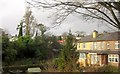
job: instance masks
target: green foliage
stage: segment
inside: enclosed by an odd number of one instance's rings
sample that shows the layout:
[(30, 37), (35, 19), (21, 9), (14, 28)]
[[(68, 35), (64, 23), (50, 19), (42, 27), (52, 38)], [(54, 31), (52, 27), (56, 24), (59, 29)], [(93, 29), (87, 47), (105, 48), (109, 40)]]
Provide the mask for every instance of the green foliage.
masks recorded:
[(7, 62), (14, 61), (15, 57), (20, 58), (18, 59), (32, 58), (36, 58), (42, 60), (47, 58), (49, 52), (47, 51), (49, 51), (48, 44), (49, 46), (48, 41), (49, 40), (45, 37), (40, 37), (42, 36), (38, 37), (35, 37), (35, 39), (32, 39), (28, 36), (23, 36), (25, 37), (21, 36), (19, 37), (17, 41), (9, 42), (9, 38), (6, 36), (7, 37), (3, 37), (2, 41), (3, 39), (2, 45), (3, 43), (3, 50), (4, 48), (3, 53), (3, 61)]
[(5, 49), (8, 48), (9, 44), (9, 39), (7, 34), (3, 33), (2, 36), (2, 47), (3, 53)]
[(5, 54), (5, 61), (8, 63), (10, 63), (14, 61), (16, 57), (17, 51), (14, 49), (6, 49), (5, 52), (4, 56)]
[(56, 64), (58, 69), (61, 71), (67, 72), (66, 71), (68, 72), (69, 71), (77, 70), (76, 60), (77, 58), (76, 59), (77, 55), (76, 57), (77, 53), (75, 53), (75, 46), (73, 42), (74, 38), (73, 40), (73, 36), (70, 32), (65, 41), (65, 45), (64, 45), (62, 50), (61, 51), (60, 57), (59, 58), (55, 60), (55, 64)]
[(46, 37), (37, 36), (36, 38), (35, 36), (34, 43), (34, 49), (36, 50), (35, 53), (35, 57), (41, 59), (46, 59), (47, 57), (48, 52), (49, 54), (48, 50), (49, 52), (48, 44), (49, 46), (48, 41)]
[(13, 48), (11, 47), (12, 43), (9, 42), (9, 39), (7, 34), (3, 33), (2, 36), (2, 60), (8, 63), (10, 63), (14, 61), (16, 57), (17, 53), (17, 51)]
[(62, 50), (61, 51), (61, 57), (66, 61), (70, 60), (70, 59), (74, 53), (75, 49), (75, 45), (73, 45), (73, 37), (70, 33), (67, 37), (67, 39), (65, 41), (65, 45), (64, 45)]
[[(53, 53), (52, 49), (60, 49), (61, 47), (61, 45), (57, 42), (57, 38), (54, 36), (47, 36), (42, 33), (44, 35), (39, 36), (37, 36), (33, 39), (29, 36), (25, 35), (27, 36), (22, 36), (22, 23), (20, 23), (21, 27), (20, 25), (19, 35), (18, 39), (15, 41), (11, 41), (10, 43), (8, 36), (5, 34), (3, 34), (2, 41), (1, 40), (3, 47), (2, 45), (3, 50), (2, 55), (3, 58), (2, 58), (6, 65), (7, 62), (9, 64), (14, 61), (23, 60), (21, 59), (36, 58), (38, 60), (45, 60), (53, 57), (52, 53)], [(30, 63), (31, 65), (32, 61), (31, 60), (27, 60), (29, 61), (28, 64)], [(60, 60), (61, 62), (63, 61), (61, 60)], [(28, 63), (23, 63), (26, 64)], [(59, 65), (60, 67), (60, 64)]]
[(62, 45), (61, 45), (57, 42), (57, 38), (55, 36), (51, 36), (53, 37), (50, 37), (50, 39), (51, 45), (50, 43), (51, 49), (61, 49)]
[[(18, 52), (18, 56), (22, 58), (27, 57), (25, 58), (34, 57), (35, 52), (33, 44), (33, 40), (28, 36), (23, 36), (25, 37), (19, 37), (17, 41), (16, 40), (17, 46), (16, 48)], [(32, 55), (31, 56), (31, 54), (32, 54)]]
[(62, 40), (61, 35), (60, 37), (59, 35), (58, 40)]
[[(36, 56), (35, 57), (41, 60), (45, 59), (44, 60), (51, 58), (51, 56), (52, 55), (50, 54), (54, 55), (52, 51), (52, 49), (60, 49), (61, 47), (61, 45), (57, 42), (57, 38), (54, 36), (48, 36), (42, 35), (44, 36), (39, 36), (35, 37), (34, 41), (35, 45), (34, 46), (36, 50)], [(55, 59), (53, 64), (53, 62), (49, 62), (49, 65), (47, 61), (46, 65), (47, 63), (46, 67), (45, 65), (46, 70), (51, 70), (51, 69), (54, 70), (58, 70), (56, 69), (61, 70), (64, 68), (64, 63), (65, 63), (63, 59), (62, 58), (60, 59)], [(59, 68), (55, 68), (54, 64), (57, 64), (55, 65)], [(49, 66), (51, 68), (49, 69), (48, 68)]]
[(63, 58), (55, 58), (53, 62), (54, 62), (55, 66), (59, 69), (57, 70), (63, 71), (65, 66), (65, 62)]
[(1, 48), (0, 52), (2, 52), (2, 48), (1, 50), (2, 46), (2, 36), (0, 36), (0, 50)]
[(46, 58), (47, 57), (46, 54), (45, 50), (41, 49), (36, 49), (35, 53), (35, 57), (40, 60), (42, 60)]

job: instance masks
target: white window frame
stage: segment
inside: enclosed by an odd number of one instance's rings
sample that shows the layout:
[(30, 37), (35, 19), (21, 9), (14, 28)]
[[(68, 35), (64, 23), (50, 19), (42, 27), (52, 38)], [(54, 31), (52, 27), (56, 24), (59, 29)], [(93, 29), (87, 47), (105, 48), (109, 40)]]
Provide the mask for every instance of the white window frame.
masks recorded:
[[(119, 55), (117, 54), (109, 54), (108, 57), (108, 62), (111, 62), (118, 63), (119, 61)], [(118, 61), (116, 62), (116, 58)]]
[(105, 43), (106, 42), (101, 42), (101, 49), (104, 49)]
[(86, 59), (86, 53), (80, 53), (79, 55), (79, 59)]
[(91, 50), (93, 50), (93, 42), (91, 45)]
[(119, 49), (120, 47), (120, 46), (119, 43), (120, 45), (119, 41), (115, 41), (115, 49)]
[(97, 49), (97, 42), (93, 42), (93, 50)]
[(97, 54), (95, 53), (90, 53), (91, 55), (91, 64), (97, 64), (100, 60)]
[(83, 43), (83, 49), (87, 48), (86, 47), (86, 43)]
[(100, 50), (101, 50), (101, 42), (97, 42), (97, 49)]

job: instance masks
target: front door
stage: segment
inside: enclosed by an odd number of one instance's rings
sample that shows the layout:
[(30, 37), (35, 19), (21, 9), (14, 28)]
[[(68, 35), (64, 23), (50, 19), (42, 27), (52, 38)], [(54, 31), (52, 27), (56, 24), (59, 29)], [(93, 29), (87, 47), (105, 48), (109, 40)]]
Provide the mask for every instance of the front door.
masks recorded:
[(108, 64), (108, 55), (101, 55), (101, 62), (102, 60), (101, 64), (104, 65)]
[(97, 64), (99, 60), (99, 56), (98, 58), (97, 54), (91, 54), (91, 64)]

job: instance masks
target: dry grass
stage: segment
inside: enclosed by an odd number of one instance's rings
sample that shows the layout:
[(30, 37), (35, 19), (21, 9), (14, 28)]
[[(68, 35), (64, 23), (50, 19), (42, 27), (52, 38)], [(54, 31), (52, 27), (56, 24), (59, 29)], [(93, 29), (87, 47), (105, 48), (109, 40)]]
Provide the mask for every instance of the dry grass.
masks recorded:
[(46, 61), (42, 64), (44, 64), (44, 70), (41, 71), (43, 72), (60, 72), (57, 68), (56, 66), (55, 68), (55, 65), (52, 60), (47, 60), (49, 61)]
[(80, 70), (81, 70), (79, 66), (77, 66), (75, 62), (71, 61), (65, 63), (65, 66), (63, 70), (60, 70), (56, 64), (55, 66), (55, 63), (51, 60), (49, 60), (43, 63), (46, 63), (44, 64), (44, 68), (43, 72), (80, 72)]

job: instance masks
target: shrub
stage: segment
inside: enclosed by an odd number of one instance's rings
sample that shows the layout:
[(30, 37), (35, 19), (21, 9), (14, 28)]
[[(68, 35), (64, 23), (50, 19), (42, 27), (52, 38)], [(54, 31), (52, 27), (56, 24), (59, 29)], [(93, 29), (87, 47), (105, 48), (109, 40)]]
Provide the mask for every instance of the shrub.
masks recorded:
[[(31, 58), (35, 56), (35, 50), (33, 45), (33, 41), (29, 36), (25, 36), (23, 37), (19, 37), (19, 39), (15, 42), (17, 43), (16, 47), (17, 45), (16, 49), (18, 52), (18, 57), (21, 58), (25, 58), (23, 57), (30, 58)], [(31, 54), (32, 54), (32, 55), (31, 56)]]
[(55, 60), (54, 58), (54, 62), (55, 66), (59, 69), (57, 70), (63, 71), (63, 70), (65, 66), (65, 62), (63, 58), (56, 58)]
[(117, 67), (109, 65), (105, 65), (107, 66), (103, 66), (97, 69), (96, 72), (120, 72), (120, 69)]
[(5, 52), (5, 61), (9, 64), (15, 60), (17, 52), (15, 49), (6, 49)]

